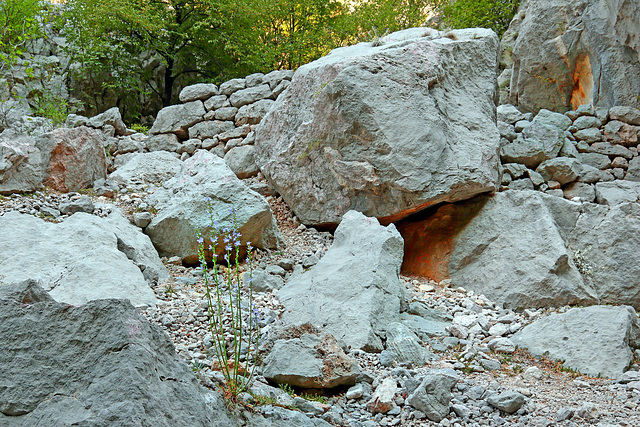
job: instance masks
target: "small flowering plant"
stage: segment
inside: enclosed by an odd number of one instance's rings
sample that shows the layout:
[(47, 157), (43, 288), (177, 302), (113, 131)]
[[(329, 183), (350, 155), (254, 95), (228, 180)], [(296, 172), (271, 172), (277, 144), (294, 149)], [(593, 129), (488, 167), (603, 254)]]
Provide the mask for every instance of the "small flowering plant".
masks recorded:
[[(203, 274), (210, 332), (213, 338), (214, 349), (225, 380), (224, 393), (230, 397), (234, 397), (246, 390), (251, 383), (256, 364), (259, 333), (259, 312), (254, 304), (252, 291), (250, 286), (243, 287), (240, 276), (240, 261), (241, 235), (238, 230), (236, 213), (233, 207), (230, 208), (231, 226), (221, 227), (215, 219), (210, 198), (206, 198), (210, 222), (210, 235), (205, 238), (199, 230), (197, 236), (199, 259)], [(252, 249), (251, 242), (246, 242), (247, 254), (246, 264), (248, 268), (247, 274), (252, 275)], [(222, 269), (214, 245), (221, 241), (224, 246), (222, 256), (227, 267)], [(240, 360), (243, 343), (246, 350), (246, 367), (241, 366)], [(248, 302), (244, 306), (250, 308), (243, 311), (243, 293)], [(207, 262), (207, 253), (211, 253), (211, 264)], [(206, 241), (212, 242), (205, 248)]]

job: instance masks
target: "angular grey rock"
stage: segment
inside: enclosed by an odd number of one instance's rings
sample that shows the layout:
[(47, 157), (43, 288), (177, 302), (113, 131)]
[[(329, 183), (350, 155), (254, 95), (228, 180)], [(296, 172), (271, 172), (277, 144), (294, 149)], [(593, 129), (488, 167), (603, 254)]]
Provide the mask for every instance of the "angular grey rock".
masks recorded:
[(146, 320), (127, 300), (98, 300), (79, 306), (57, 303), (34, 283), (12, 286), (0, 286), (0, 338), (3, 350), (0, 354), (0, 382), (4, 385), (0, 391), (0, 424), (14, 426), (55, 425), (86, 425), (96, 426), (119, 425), (235, 425), (226, 414), (221, 396), (202, 388), (186, 364), (175, 353), (172, 342), (163, 331)]
[(172, 134), (160, 134), (151, 136), (145, 140), (145, 145), (148, 150), (152, 152), (155, 151), (162, 151), (177, 152), (181, 145), (176, 135), (171, 133)]
[(625, 176), (625, 180), (634, 181), (640, 181), (640, 155), (630, 160), (627, 172)]
[(613, 144), (620, 144), (629, 147), (634, 147), (638, 145), (639, 139), (640, 127), (636, 126), (633, 126), (623, 122), (615, 120), (611, 120), (604, 126), (604, 134), (607, 140)]
[(351, 211), (345, 215), (336, 231), (333, 244), (318, 264), (305, 273), (292, 276), (284, 287), (277, 294), (279, 300), (286, 308), (283, 318), (286, 322), (298, 324), (307, 322), (324, 329), (352, 348), (368, 351), (381, 351), (383, 347), (381, 341), (390, 323), (399, 319), (400, 304), (405, 290), (399, 279), (399, 271), (403, 256), (403, 240), (393, 224), (386, 227), (380, 226), (375, 218), (365, 217), (362, 213)]
[(590, 150), (592, 152), (603, 154), (608, 156), (623, 157), (629, 160), (633, 158), (633, 152), (627, 148), (619, 145), (614, 145), (607, 142), (599, 142), (591, 145)]
[(572, 182), (563, 189), (564, 197), (569, 200), (573, 200), (578, 198), (580, 202), (586, 202), (593, 203), (596, 199), (596, 195), (594, 186), (590, 184), (581, 182)]
[(237, 78), (238, 79), (233, 79), (225, 82), (220, 85), (219, 90), (220, 94), (228, 96), (237, 91), (245, 88), (246, 84), (245, 79)]
[(595, 185), (596, 199), (598, 204), (613, 205), (629, 202), (640, 202), (640, 182), (625, 181), (619, 180), (608, 182), (600, 182)]
[(207, 111), (216, 110), (226, 106), (230, 106), (227, 95), (216, 95), (218, 96), (213, 96), (204, 102), (204, 105)]
[(545, 355), (556, 360), (564, 360), (564, 366), (574, 369), (584, 374), (614, 378), (618, 378), (631, 364), (633, 357), (632, 348), (637, 348), (640, 343), (640, 331), (635, 310), (628, 306), (593, 306), (584, 308), (573, 308), (565, 313), (550, 315), (534, 322), (515, 334), (512, 339), (518, 346), (537, 356)]
[(514, 413), (518, 410), (524, 405), (525, 401), (525, 397), (520, 393), (514, 391), (508, 390), (501, 393), (491, 395), (487, 398), (487, 402), (492, 406), (500, 410), (510, 414)]
[(250, 104), (263, 99), (270, 98), (272, 95), (272, 91), (268, 84), (263, 84), (258, 86), (248, 88), (237, 91), (230, 95), (229, 99), (230, 103), (233, 107), (239, 108), (245, 105)]
[(86, 126), (89, 119), (86, 117), (81, 115), (73, 114), (69, 114), (66, 119), (64, 125), (66, 127), (72, 128), (82, 126)]
[(426, 28), (413, 28), (385, 36), (383, 46), (372, 47), (370, 43), (336, 49), (327, 56), (298, 68), (289, 88), (277, 100), (256, 130), (256, 162), (264, 174), (305, 225), (337, 224), (346, 212), (353, 209), (386, 221), (395, 221), (434, 204), (466, 199), (480, 193), (494, 191), (498, 184), (498, 156), (499, 134), (495, 124), (494, 96), (495, 92), (497, 39), (493, 31), (478, 29), (454, 30), (456, 41)]
[(640, 107), (640, 64), (636, 54), (640, 49), (638, 19), (640, 15), (640, 5), (633, 1), (601, 0), (531, 0), (526, 2), (512, 23), (516, 35), (512, 50), (513, 70), (510, 88), (510, 102), (516, 105), (523, 111), (535, 112), (542, 108), (563, 112), (585, 104), (608, 108), (617, 105)]
[(149, 212), (134, 212), (133, 215), (134, 224), (140, 228), (144, 228), (150, 223), (153, 218), (153, 214)]
[(387, 350), (393, 354), (395, 360), (400, 364), (407, 363), (420, 367), (425, 365), (429, 356), (428, 352), (424, 346), (420, 342), (417, 336), (406, 326), (402, 323), (397, 322), (393, 322), (387, 326), (386, 337), (386, 344)]
[[(0, 274), (4, 283), (15, 284), (27, 280), (36, 280), (57, 300), (71, 304), (82, 304), (95, 299), (110, 298), (127, 298), (136, 306), (155, 304), (156, 298), (147, 281), (161, 281), (169, 277), (149, 239), (114, 209), (107, 219), (84, 213), (76, 213), (60, 223), (50, 223), (29, 215), (10, 212), (0, 218), (0, 222), (3, 232), (0, 238), (0, 252), (3, 262), (0, 266)], [(32, 258), (34, 253), (38, 253), (38, 269), (18, 268)]]
[(395, 378), (389, 376), (385, 378), (377, 387), (372, 397), (366, 405), (367, 410), (372, 413), (387, 413), (396, 407), (395, 400), (395, 396), (397, 389), (397, 382)]
[(458, 374), (452, 369), (429, 370), (416, 390), (407, 397), (407, 403), (413, 407), (423, 412), (430, 421), (439, 422), (446, 417), (449, 412), (449, 404), (452, 398), (451, 389), (458, 382), (459, 378)]
[[(282, 240), (269, 206), (266, 200), (243, 184), (218, 156), (199, 149), (194, 155), (183, 163), (181, 171), (173, 178), (165, 182), (162, 187), (148, 197), (147, 202), (157, 209), (157, 215), (145, 230), (162, 256), (180, 256), (185, 263), (198, 264), (198, 249), (196, 241), (196, 230), (200, 230), (206, 240), (205, 247), (209, 246), (210, 220), (207, 211), (207, 197), (211, 199), (214, 217), (222, 227), (229, 227), (234, 214), (231, 209), (235, 210), (236, 224), (241, 235), (241, 251), (245, 251), (247, 242), (252, 242), (253, 248), (274, 249), (281, 245)], [(214, 244), (217, 254), (221, 254), (225, 246), (221, 240)]]
[(525, 115), (521, 112), (514, 106), (510, 104), (505, 104), (497, 106), (497, 117), (498, 121), (502, 121), (509, 124), (514, 124), (517, 122), (525, 119)]
[(589, 204), (575, 204), (566, 202), (560, 199), (550, 199), (548, 205), (554, 216), (561, 232), (564, 236), (566, 247), (572, 251), (575, 264), (581, 272), (585, 285), (595, 290), (600, 303), (631, 305), (640, 310), (640, 263), (629, 262), (629, 257), (640, 252), (640, 203), (621, 203), (613, 206)]
[(45, 175), (45, 171), (41, 152), (33, 138), (26, 135), (14, 135), (8, 136), (3, 133), (0, 137), (0, 194), (6, 195), (18, 192), (29, 192), (34, 191), (42, 187), (42, 182)]
[(168, 106), (159, 111), (156, 119), (150, 131), (150, 134), (175, 133), (180, 139), (186, 139), (188, 136), (188, 129), (195, 124), (203, 120), (203, 117), (206, 112), (202, 101), (198, 100), (183, 104)]
[(355, 384), (356, 378), (359, 373), (359, 365), (354, 359), (346, 355), (332, 335), (315, 331), (294, 337), (277, 340), (266, 359), (262, 374), (268, 379), (279, 384), (287, 384), (295, 387), (331, 389), (340, 386)]
[(195, 125), (189, 129), (189, 138), (197, 138), (202, 140), (215, 137), (215, 136), (234, 129), (235, 127), (233, 121), (221, 121), (218, 120), (214, 121), (206, 121), (199, 123)]
[(199, 83), (190, 86), (184, 87), (181, 91), (179, 95), (179, 100), (184, 103), (193, 101), (198, 100), (207, 100), (213, 96), (218, 95), (218, 89), (215, 84)]
[(254, 155), (255, 151), (255, 147), (250, 145), (246, 145), (244, 146), (234, 147), (227, 152), (224, 159), (229, 168), (241, 179), (249, 178), (258, 174), (259, 170), (256, 164)]
[(216, 110), (214, 116), (216, 120), (227, 121), (231, 121), (235, 120), (236, 113), (238, 112), (238, 108), (234, 107), (224, 107)]
[(263, 99), (251, 104), (243, 106), (239, 109), (235, 117), (236, 126), (241, 126), (245, 124), (256, 124), (260, 123), (263, 117), (267, 114), (274, 102), (273, 100), (267, 99)]
[(550, 111), (546, 109), (540, 109), (537, 113), (534, 119), (533, 118), (532, 124), (539, 124), (545, 126), (554, 127), (559, 129), (562, 131), (566, 131), (572, 124), (571, 119), (564, 115), (556, 112)]
[(163, 151), (154, 151), (147, 153), (138, 153), (129, 158), (127, 162), (110, 175), (110, 179), (119, 184), (125, 187), (155, 183), (161, 183), (171, 178), (181, 170), (183, 162), (170, 153)]
[(602, 141), (602, 134), (600, 130), (595, 128), (590, 128), (586, 129), (577, 131), (574, 135), (576, 139), (584, 141), (588, 143), (592, 143)]
[(480, 209), (463, 230), (455, 237), (453, 250), (448, 265), (450, 276), (457, 285), (505, 304), (507, 308), (526, 308), (542, 306), (559, 306), (568, 304), (593, 303), (597, 300), (595, 289), (584, 282), (563, 239), (563, 235), (556, 225), (557, 220), (548, 205), (555, 198), (539, 192), (525, 191), (505, 191), (485, 200), (481, 200), (469, 205), (471, 210)]
[(270, 292), (278, 290), (284, 286), (284, 281), (282, 277), (270, 274), (263, 270), (254, 270), (250, 278), (246, 272), (243, 278), (244, 283), (250, 286), (254, 292)]
[(94, 204), (91, 198), (87, 196), (82, 196), (77, 199), (69, 200), (70, 201), (60, 203), (60, 209), (61, 213), (67, 215), (71, 215), (78, 212), (82, 212), (90, 214), (94, 212)]
[(611, 120), (618, 120), (626, 123), (632, 125), (640, 126), (640, 109), (622, 105), (618, 105), (610, 108), (609, 111), (609, 116)]
[(520, 163), (525, 165), (529, 168), (534, 169), (541, 163), (547, 160), (555, 158), (559, 153), (564, 144), (564, 134), (559, 128), (539, 123), (532, 123), (530, 127), (525, 128), (522, 133), (522, 137), (517, 138), (514, 142), (506, 145), (501, 148), (500, 157), (503, 163)]
[(445, 336), (449, 334), (445, 330), (451, 323), (451, 318), (445, 318), (435, 315), (414, 315), (407, 313), (401, 313), (400, 321), (406, 326), (420, 336), (425, 337)]
[(578, 160), (564, 157), (559, 157), (545, 161), (537, 167), (536, 172), (540, 173), (545, 180), (545, 181), (549, 181), (553, 180), (558, 182), (563, 185), (577, 180), (580, 176), (583, 170), (583, 166)]
[(100, 114), (89, 119), (88, 120), (86, 125), (90, 127), (97, 128), (102, 128), (107, 125), (111, 125), (115, 130), (115, 135), (125, 135), (127, 131), (126, 126), (123, 121), (118, 107), (113, 107)]
[(578, 159), (581, 163), (603, 170), (609, 168), (611, 164), (609, 157), (603, 154), (595, 153), (579, 153)]
[(267, 74), (263, 77), (262, 82), (270, 85), (271, 89), (273, 89), (284, 80), (291, 80), (294, 74), (294, 70), (276, 70)]
[(576, 119), (572, 124), (579, 130), (590, 128), (598, 128), (602, 125), (601, 121), (597, 117), (589, 116), (581, 116)]

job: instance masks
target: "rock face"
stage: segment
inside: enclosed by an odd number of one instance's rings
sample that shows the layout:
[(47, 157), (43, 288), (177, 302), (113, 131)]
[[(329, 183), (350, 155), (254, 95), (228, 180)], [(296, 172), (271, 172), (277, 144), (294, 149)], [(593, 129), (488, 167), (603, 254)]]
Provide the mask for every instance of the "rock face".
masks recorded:
[(512, 23), (504, 38), (509, 39), (516, 35), (512, 53), (513, 68), (510, 89), (510, 103), (517, 105), (523, 111), (535, 112), (542, 108), (558, 111), (565, 111), (586, 104), (609, 108), (615, 105), (640, 107), (640, 63), (638, 56), (640, 49), (640, 4), (634, 0), (529, 0)]
[(539, 306), (594, 303), (597, 299), (595, 289), (585, 284), (556, 224), (555, 219), (544, 202), (553, 199), (568, 204), (572, 202), (535, 192), (510, 190), (490, 197), (456, 205), (441, 206), (433, 215), (398, 226), (407, 241), (403, 269), (418, 272), (440, 280), (450, 277), (456, 285), (482, 293), (508, 307), (521, 308)]
[(612, 206), (573, 202), (538, 192), (509, 190), (487, 198), (440, 207), (435, 211), (418, 215), (397, 225), (406, 242), (403, 269), (440, 280), (451, 278), (455, 284), (502, 302), (508, 307), (520, 308), (594, 303), (625, 304), (640, 308), (640, 265), (636, 262), (629, 262), (629, 255), (640, 253), (640, 204), (620, 199)]
[(402, 262), (403, 240), (393, 224), (383, 228), (375, 218), (369, 218), (358, 212), (350, 211), (343, 218), (335, 233), (334, 243), (319, 262), (307, 272), (292, 276), (284, 287), (276, 294), (286, 310), (283, 317), (286, 322), (294, 324), (309, 323), (330, 333), (353, 349), (363, 349), (367, 351), (379, 351), (383, 349), (381, 338), (391, 322), (399, 320), (400, 305), (405, 287), (399, 282), (399, 270)]
[(617, 378), (627, 370), (633, 359), (633, 349), (640, 347), (640, 331), (635, 311), (631, 307), (594, 306), (585, 308), (574, 308), (562, 314), (554, 314), (536, 321), (519, 331), (512, 339), (516, 344), (537, 356), (547, 354), (551, 359), (564, 360), (565, 366), (589, 375)]
[(24, 135), (6, 132), (0, 138), (0, 194), (34, 191), (45, 185), (62, 192), (75, 191), (91, 186), (95, 180), (106, 177), (106, 158), (103, 147), (104, 138), (99, 131), (82, 126), (74, 129), (61, 128), (34, 138)]
[(235, 425), (224, 412), (221, 398), (213, 394), (207, 396), (187, 366), (175, 353), (171, 341), (158, 327), (151, 324), (128, 302), (123, 300), (98, 300), (78, 307), (57, 303), (40, 287), (31, 282), (15, 286), (0, 286), (0, 338), (3, 344), (0, 361), (0, 424), (12, 426), (54, 425), (88, 425), (97, 426), (120, 425), (189, 425), (196, 426), (219, 425)]
[(57, 300), (71, 304), (82, 304), (92, 300), (104, 298), (127, 298), (135, 305), (155, 305), (156, 298), (147, 281), (162, 281), (168, 277), (168, 273), (162, 264), (149, 239), (115, 209), (107, 219), (84, 213), (76, 213), (61, 223), (50, 223), (29, 215), (11, 212), (0, 217), (0, 227), (3, 231), (0, 236), (0, 276), (4, 284), (15, 284), (30, 280), (38, 282)]
[(344, 385), (353, 385), (359, 372), (358, 363), (344, 353), (333, 336), (326, 333), (322, 333), (309, 325), (304, 325), (299, 328), (290, 328), (294, 330), (309, 330), (291, 337), (277, 340), (266, 359), (262, 374), (268, 379), (280, 384), (288, 384), (296, 387), (322, 389), (328, 389)]
[[(206, 197), (210, 198), (214, 217), (222, 227), (229, 227), (235, 211), (236, 223), (241, 234), (241, 244), (245, 249), (247, 242), (252, 242), (253, 247), (275, 249), (281, 244), (281, 237), (267, 201), (261, 196), (243, 184), (218, 156), (200, 149), (190, 158), (184, 162), (181, 171), (173, 178), (165, 182), (162, 187), (148, 197), (148, 203), (157, 209), (157, 215), (145, 229), (161, 256), (180, 256), (185, 263), (196, 264), (198, 260), (196, 237), (196, 231), (201, 230), (204, 236), (208, 236), (211, 225), (211, 221), (208, 214)], [(215, 243), (217, 255), (223, 252), (224, 245), (221, 239)], [(210, 244), (207, 240), (205, 247)]]
[(311, 225), (337, 224), (347, 211), (354, 209), (387, 222), (397, 220), (433, 204), (466, 199), (480, 193), (493, 191), (497, 186), (499, 133), (495, 124), (495, 94), (497, 43), (496, 35), (488, 30), (473, 29), (452, 31), (450, 39), (428, 28), (414, 28), (382, 37), (383, 45), (374, 47), (367, 43), (335, 50), (325, 57), (299, 68), (287, 90), (276, 101), (255, 132), (256, 164), (304, 224)]

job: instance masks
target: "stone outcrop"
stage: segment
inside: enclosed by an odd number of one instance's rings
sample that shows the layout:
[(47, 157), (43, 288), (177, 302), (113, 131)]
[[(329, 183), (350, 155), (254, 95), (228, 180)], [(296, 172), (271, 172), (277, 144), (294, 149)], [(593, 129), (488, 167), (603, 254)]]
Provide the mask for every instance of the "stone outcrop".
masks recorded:
[[(147, 198), (147, 202), (157, 210), (157, 215), (145, 229), (161, 256), (179, 256), (187, 264), (198, 264), (198, 246), (196, 242), (196, 233), (199, 229), (205, 238), (209, 237), (211, 226), (211, 220), (208, 213), (208, 202), (212, 207), (214, 218), (222, 227), (230, 227), (233, 217), (241, 235), (241, 246), (245, 251), (247, 242), (252, 242), (253, 248), (276, 249), (281, 243), (281, 238), (269, 205), (265, 199), (242, 183), (220, 157), (200, 149), (190, 158), (183, 163), (181, 171), (173, 178), (165, 182), (161, 188)], [(216, 254), (222, 254), (225, 243), (220, 239), (213, 243)], [(208, 238), (205, 247), (212, 243)]]
[(0, 277), (5, 284), (17, 284), (29, 280), (36, 281), (56, 299), (69, 304), (83, 304), (94, 299), (111, 298), (125, 298), (135, 305), (152, 305), (157, 302), (149, 282), (160, 282), (168, 278), (168, 273), (158, 257), (149, 239), (127, 220), (120, 212), (114, 209), (107, 219), (84, 213), (77, 213), (58, 224), (46, 222), (31, 215), (10, 212), (0, 217), (0, 257), (4, 260), (0, 265)]
[(163, 151), (156, 151), (147, 153), (138, 153), (129, 158), (125, 164), (121, 166), (108, 177), (117, 184), (127, 187), (155, 183), (159, 184), (171, 178), (176, 174), (181, 171), (182, 166), (182, 162), (170, 153)]
[(332, 51), (329, 55), (299, 68), (286, 92), (279, 98), (256, 130), (256, 161), (264, 174), (305, 225), (336, 225), (347, 211), (354, 209), (385, 222), (395, 221), (434, 204), (467, 199), (477, 194), (495, 190), (498, 177), (498, 134), (495, 124), (495, 91), (497, 40), (492, 31), (476, 29), (452, 31), (449, 37), (428, 28), (414, 28), (383, 37), (380, 47), (365, 43)]
[(503, 39), (503, 63), (511, 68), (509, 102), (518, 106), (524, 111), (535, 112), (542, 108), (563, 112), (585, 104), (608, 108), (619, 105), (640, 107), (640, 63), (638, 56), (640, 49), (640, 4), (634, 0), (528, 0), (521, 8)]
[(106, 178), (106, 156), (103, 148), (104, 138), (101, 132), (85, 127), (79, 127), (74, 129), (62, 128), (34, 137), (7, 130), (0, 137), (0, 194), (34, 191), (44, 185), (63, 192), (74, 191), (90, 187), (96, 179)]
[(640, 252), (640, 205), (636, 203), (623, 203), (612, 206), (576, 203), (537, 192), (510, 190), (469, 202), (443, 206), (398, 225), (405, 239), (405, 255), (403, 267), (406, 271), (418, 273), (441, 280), (449, 277), (458, 285), (502, 302), (508, 307), (520, 308), (574, 304), (591, 304), (601, 302), (639, 306), (640, 273), (638, 263), (627, 263), (629, 254)]
[(0, 339), (3, 343), (0, 357), (0, 424), (11, 426), (56, 425), (178, 425), (203, 426), (236, 424), (227, 416), (220, 396), (205, 392), (185, 363), (177, 357), (170, 339), (156, 326), (149, 323), (128, 301), (111, 299), (95, 301), (79, 306), (71, 306), (54, 301), (42, 288), (30, 281), (14, 286), (0, 286)]
[(640, 328), (635, 310), (631, 307), (593, 306), (585, 308), (574, 308), (562, 314), (554, 314), (539, 320), (525, 327), (511, 338), (515, 344), (537, 356), (545, 355), (552, 359), (563, 361), (564, 366), (592, 376), (602, 376), (616, 379), (625, 372), (632, 362), (634, 349), (640, 347)]
[(298, 324), (309, 323), (328, 332), (353, 349), (363, 349), (367, 351), (382, 351), (382, 339), (390, 322), (399, 320), (400, 305), (404, 290), (398, 276), (402, 258), (403, 240), (393, 225), (382, 227), (375, 218), (366, 217), (361, 212), (349, 211), (343, 218), (335, 233), (334, 243), (321, 260), (308, 271), (291, 277), (288, 282), (277, 294), (279, 300), (286, 308), (283, 318), (287, 323)]

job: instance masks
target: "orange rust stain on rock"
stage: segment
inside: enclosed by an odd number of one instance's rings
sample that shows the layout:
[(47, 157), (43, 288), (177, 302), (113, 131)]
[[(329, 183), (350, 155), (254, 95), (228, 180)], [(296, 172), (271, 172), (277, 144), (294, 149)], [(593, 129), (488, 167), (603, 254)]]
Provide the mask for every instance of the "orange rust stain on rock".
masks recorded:
[(573, 74), (573, 80), (574, 84), (571, 95), (571, 106), (575, 111), (580, 105), (593, 103), (593, 76), (591, 68), (589, 56), (587, 55), (579, 55), (576, 61), (576, 65)]
[(70, 165), (76, 153), (73, 149), (64, 143), (60, 143), (54, 147), (53, 151), (52, 151), (46, 179), (44, 185), (59, 191), (66, 192), (70, 191), (67, 185), (68, 166)]
[(449, 278), (449, 259), (456, 243), (456, 238), (487, 201), (487, 196), (479, 196), (472, 200), (453, 204), (445, 204), (416, 214), (396, 224), (405, 242), (402, 269), (403, 273), (422, 276), (438, 281)]

